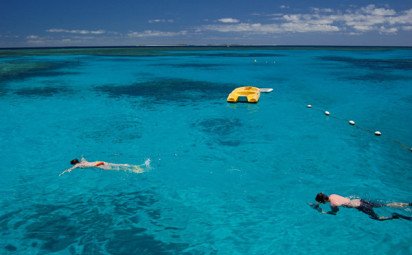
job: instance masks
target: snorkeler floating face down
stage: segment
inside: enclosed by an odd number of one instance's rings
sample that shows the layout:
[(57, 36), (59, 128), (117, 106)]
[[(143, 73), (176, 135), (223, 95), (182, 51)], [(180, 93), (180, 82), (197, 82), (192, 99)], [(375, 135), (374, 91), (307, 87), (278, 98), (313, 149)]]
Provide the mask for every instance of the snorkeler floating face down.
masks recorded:
[[(395, 202), (387, 203), (373, 202), (362, 199), (354, 199), (346, 197), (341, 196), (336, 194), (327, 195), (323, 193), (318, 193), (315, 198), (317, 204), (308, 203), (310, 206), (316, 210), (321, 213), (326, 214), (336, 215), (339, 210), (339, 207), (354, 208), (368, 215), (371, 219), (382, 221), (386, 220), (399, 219), (412, 220), (412, 217), (399, 214), (395, 212), (390, 216), (380, 216), (372, 209), (381, 207), (404, 208), (412, 205), (412, 203)], [(324, 211), (320, 206), (320, 204), (325, 204), (330, 203), (331, 211)]]

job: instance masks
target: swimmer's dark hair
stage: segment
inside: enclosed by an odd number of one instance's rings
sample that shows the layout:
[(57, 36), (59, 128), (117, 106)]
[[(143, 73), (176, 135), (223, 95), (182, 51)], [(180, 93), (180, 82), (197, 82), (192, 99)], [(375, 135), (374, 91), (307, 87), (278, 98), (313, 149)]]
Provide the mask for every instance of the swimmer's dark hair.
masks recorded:
[(74, 165), (78, 163), (79, 163), (81, 162), (77, 159), (74, 159), (70, 161), (70, 164)]
[(320, 203), (324, 203), (328, 201), (329, 197), (328, 199), (328, 196), (322, 193), (318, 193), (316, 196), (315, 200)]

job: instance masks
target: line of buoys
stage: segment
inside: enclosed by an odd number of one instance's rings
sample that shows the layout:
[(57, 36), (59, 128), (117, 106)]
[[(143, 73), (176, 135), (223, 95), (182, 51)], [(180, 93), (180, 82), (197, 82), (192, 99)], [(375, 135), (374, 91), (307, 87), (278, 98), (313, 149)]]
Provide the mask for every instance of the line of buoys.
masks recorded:
[[(322, 111), (327, 116), (331, 118), (339, 119), (340, 120), (345, 120), (334, 115), (332, 116), (330, 111), (325, 111), (321, 109), (312, 106), (314, 105), (311, 104), (307, 104), (307, 108), (314, 108), (317, 110)], [(379, 137), (380, 136), (382, 135), (381, 131), (378, 130), (374, 131), (357, 126), (357, 128), (362, 130), (366, 132), (370, 132)], [(403, 148), (405, 148), (412, 152), (412, 147), (410, 147), (396, 140), (390, 139), (393, 142), (398, 144)], [(350, 120), (348, 121), (349, 125), (354, 126), (356, 125), (356, 122), (354, 120)]]
[[(253, 59), (253, 63), (259, 63), (257, 62), (262, 63), (264, 62), (261, 61), (260, 60), (258, 61), (257, 59)], [(270, 64), (272, 61), (271, 60), (267, 60), (263, 63), (267, 64)], [(273, 60), (273, 65), (274, 64), (276, 64), (276, 60)]]

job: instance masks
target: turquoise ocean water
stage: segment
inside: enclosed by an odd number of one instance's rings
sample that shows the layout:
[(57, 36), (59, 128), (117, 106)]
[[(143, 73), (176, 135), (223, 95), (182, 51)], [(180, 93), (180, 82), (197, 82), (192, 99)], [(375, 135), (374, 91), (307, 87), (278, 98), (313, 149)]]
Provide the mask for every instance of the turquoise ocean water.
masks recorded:
[[(319, 214), (307, 205), (320, 191), (371, 200), (412, 202), (412, 113), (412, 48), (329, 48), (315, 47), (171, 48), (63, 49), (37, 50), (0, 50), (0, 254), (327, 254), (412, 254), (412, 222), (404, 220), (376, 221), (354, 209), (341, 209), (337, 216)], [(70, 166), (69, 161), (82, 156), (91, 161), (140, 164), (150, 157), (152, 169), (141, 174), (95, 169), (77, 170), (59, 177), (59, 173)], [(274, 88), (273, 93), (262, 93), (259, 104), (228, 104), (225, 97), (236, 87), (245, 85)], [(379, 208), (375, 211), (384, 216), (396, 212), (412, 217), (412, 209)], [(374, 130), (382, 131), (382, 137), (373, 136)], [(357, 122), (355, 126), (348, 125), (349, 118)], [(323, 115), (325, 110), (332, 112), (330, 117)]]

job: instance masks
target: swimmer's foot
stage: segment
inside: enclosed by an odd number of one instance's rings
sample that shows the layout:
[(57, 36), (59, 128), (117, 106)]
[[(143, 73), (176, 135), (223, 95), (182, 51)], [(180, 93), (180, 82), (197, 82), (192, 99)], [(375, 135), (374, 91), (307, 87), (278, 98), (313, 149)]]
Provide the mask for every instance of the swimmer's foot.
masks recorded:
[(151, 168), (150, 167), (151, 161), (151, 159), (149, 158), (145, 160), (144, 164), (147, 169)]
[(402, 215), (397, 213), (393, 213), (392, 216), (393, 219), (403, 219), (411, 221), (412, 219), (412, 217)]

